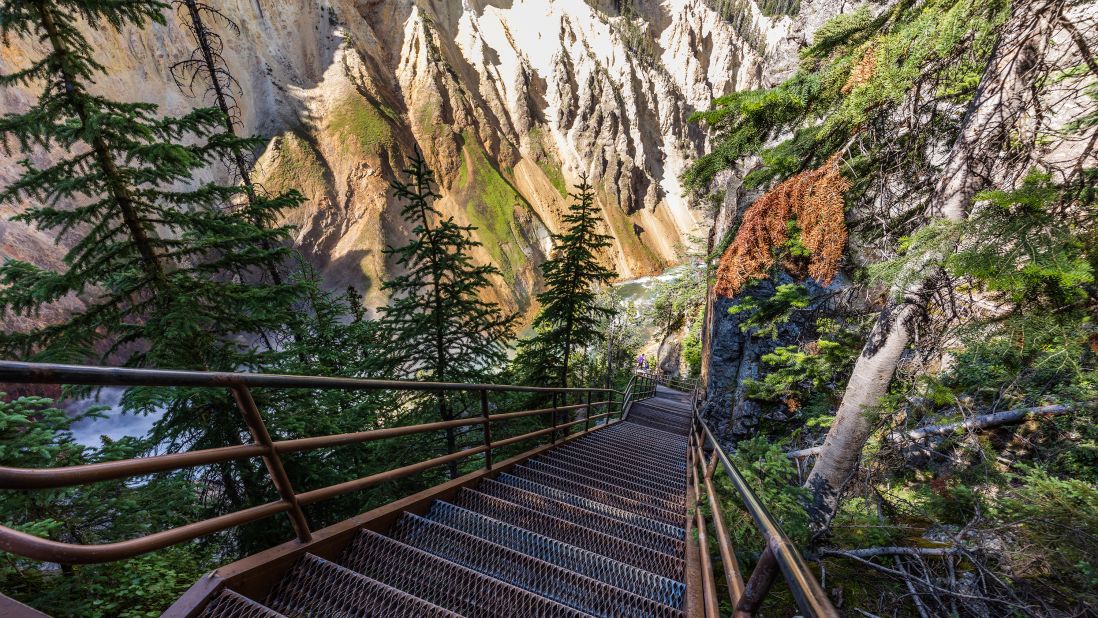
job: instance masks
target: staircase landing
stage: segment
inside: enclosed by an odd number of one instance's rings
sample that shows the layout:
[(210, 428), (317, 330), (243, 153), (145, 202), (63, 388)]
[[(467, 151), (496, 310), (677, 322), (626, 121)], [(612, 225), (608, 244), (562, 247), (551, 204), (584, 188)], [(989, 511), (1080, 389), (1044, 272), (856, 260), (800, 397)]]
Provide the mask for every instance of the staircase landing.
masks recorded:
[(201, 612), (205, 618), (460, 616), (683, 616), (686, 608), (687, 554), (687, 459), (690, 418), (689, 396), (658, 386), (655, 397), (634, 403), (624, 420), (557, 446), (433, 502), (425, 512), (400, 511), (385, 531), (357, 529), (351, 542), (329, 560), (307, 552), (294, 563), (260, 603), (225, 589)]

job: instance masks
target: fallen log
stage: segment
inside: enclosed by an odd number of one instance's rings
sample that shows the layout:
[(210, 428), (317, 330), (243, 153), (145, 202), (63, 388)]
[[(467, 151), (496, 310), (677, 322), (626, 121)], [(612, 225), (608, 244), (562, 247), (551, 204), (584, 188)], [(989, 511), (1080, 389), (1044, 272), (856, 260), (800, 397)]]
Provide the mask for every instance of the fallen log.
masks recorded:
[[(1056, 416), (1066, 414), (1074, 410), (1072, 406), (1057, 404), (1017, 409), (971, 417), (960, 422), (932, 425), (903, 432), (889, 434), (889, 438), (894, 441), (918, 441), (934, 436), (948, 436), (963, 430), (973, 431), (1020, 423), (1036, 418)], [(788, 452), (787, 456), (794, 459), (799, 459), (818, 455), (822, 449), (822, 445)]]

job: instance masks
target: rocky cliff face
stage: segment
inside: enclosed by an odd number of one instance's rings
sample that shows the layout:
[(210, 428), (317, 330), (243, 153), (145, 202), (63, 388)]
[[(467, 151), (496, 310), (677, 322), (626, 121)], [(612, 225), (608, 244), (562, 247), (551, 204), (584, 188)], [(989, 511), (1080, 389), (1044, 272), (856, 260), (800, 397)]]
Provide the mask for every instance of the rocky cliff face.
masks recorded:
[[(217, 6), (240, 27), (237, 33), (224, 24), (210, 24), (224, 36), (229, 69), (238, 80), (242, 130), (270, 138), (257, 157), (258, 177), (268, 189), (299, 188), (310, 200), (287, 218), (297, 226), (296, 242), (333, 288), (354, 285), (374, 304), (382, 301), (378, 285), (389, 270), (382, 248), (403, 243), (408, 234), (388, 189), (413, 149), (420, 148), (437, 174), (442, 212), (475, 227), (484, 248), (479, 258), (499, 266), (498, 298), (511, 307), (528, 308), (539, 284), (537, 267), (546, 256), (569, 190), (585, 173), (596, 189), (608, 229), (615, 239), (612, 259), (622, 279), (651, 273), (674, 261), (687, 234), (703, 232), (677, 181), (686, 164), (705, 147), (705, 136), (687, 117), (731, 89), (755, 86), (763, 79), (762, 41), (748, 42), (713, 0), (463, 0), (227, 0)], [(110, 74), (95, 85), (98, 91), (118, 99), (154, 102), (173, 115), (205, 102), (181, 92), (171, 80), (170, 65), (189, 55), (193, 44), (172, 12), (164, 24), (115, 32), (99, 27), (90, 36)], [(6, 220), (0, 228), (0, 252), (47, 262), (60, 252), (50, 237)], [(0, 55), (0, 70), (10, 72), (37, 56), (32, 45), (14, 40)], [(772, 47), (778, 47), (790, 20), (773, 25), (747, 3), (748, 18), (765, 22)], [(4, 110), (24, 108), (33, 93), (10, 90), (1, 93)], [(12, 180), (11, 158), (0, 161), (0, 183)], [(227, 170), (211, 170), (211, 176), (229, 177)]]

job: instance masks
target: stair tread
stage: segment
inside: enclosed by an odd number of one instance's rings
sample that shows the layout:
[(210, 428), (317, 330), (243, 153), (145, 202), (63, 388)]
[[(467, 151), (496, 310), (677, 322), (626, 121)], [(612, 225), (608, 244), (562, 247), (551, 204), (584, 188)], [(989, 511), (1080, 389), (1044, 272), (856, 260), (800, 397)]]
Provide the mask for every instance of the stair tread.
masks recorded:
[(566, 461), (607, 472), (631, 477), (649, 483), (660, 486), (666, 492), (684, 492), (686, 487), (686, 475), (682, 473), (681, 478), (676, 478), (655, 472), (652, 468), (638, 462), (626, 463), (615, 458), (601, 457), (599, 452), (591, 449), (579, 449), (568, 451), (560, 449), (543, 454), (538, 457), (551, 461), (558, 460)]
[(539, 456), (531, 460), (531, 463), (546, 465), (580, 475), (587, 479), (589, 483), (613, 486), (632, 492), (638, 496), (646, 495), (660, 500), (677, 508), (685, 504), (684, 497), (685, 487), (677, 490), (669, 489), (657, 484), (649, 483), (644, 479), (636, 477), (624, 478), (622, 474), (614, 471), (588, 466), (581, 462), (571, 461), (563, 459), (552, 459)]
[(283, 614), (228, 589), (221, 591), (203, 610), (197, 618), (287, 618)]
[(590, 434), (591, 440), (597, 442), (610, 443), (622, 448), (629, 448), (644, 453), (647, 457), (661, 459), (669, 462), (678, 461), (680, 454), (685, 453), (689, 443), (687, 436), (659, 430), (640, 424), (627, 421), (616, 425), (612, 428), (618, 430), (610, 434), (608, 429), (598, 433), (606, 435)]
[(507, 473), (503, 473), (496, 477), (497, 482), (510, 485), (564, 502), (576, 505), (595, 512), (680, 540), (686, 536), (684, 528), (622, 509), (579, 495), (545, 485)]
[(645, 570), (519, 527), (444, 501), (435, 501), (426, 518), (567, 569), (673, 607), (681, 607), (684, 585), (681, 579), (670, 579)]
[(659, 506), (630, 498), (608, 491), (594, 487), (547, 472), (530, 468), (523, 465), (516, 465), (511, 472), (516, 476), (583, 496), (632, 512), (677, 526), (682, 526), (685, 522), (685, 509), (681, 512), (667, 510)]
[(470, 618), (494, 616), (505, 617), (528, 614), (539, 616), (580, 617), (583, 613), (536, 594), (467, 568), (456, 563), (372, 531), (362, 529), (345, 551), (341, 560), (348, 568)]
[(638, 464), (667, 467), (669, 475), (672, 471), (677, 475), (681, 474), (685, 478), (686, 468), (684, 451), (681, 462), (676, 459), (660, 459), (647, 455), (641, 450), (635, 450), (614, 442), (600, 441), (591, 441), (572, 448), (565, 447), (563, 452), (577, 452), (593, 454), (606, 457), (613, 457), (626, 458)]
[(684, 562), (681, 558), (651, 549), (612, 535), (564, 520), (547, 513), (535, 510), (470, 489), (462, 489), (453, 503), (458, 506), (479, 512), (493, 518), (557, 540), (672, 579), (682, 579)]
[(427, 551), (471, 569), (549, 598), (562, 604), (596, 616), (638, 615), (660, 617), (675, 617), (683, 615), (679, 609), (633, 593), (454, 528), (406, 512), (390, 532), (393, 538)]
[(585, 470), (569, 465), (557, 465), (536, 459), (532, 459), (524, 463), (525, 467), (543, 471), (551, 474), (609, 492), (618, 494), (636, 501), (647, 501), (656, 505), (665, 510), (673, 512), (684, 511), (685, 503), (684, 497), (666, 495), (662, 492), (638, 484), (616, 479), (611, 480), (604, 477), (595, 478)]
[(279, 583), (268, 598), (267, 604), (294, 618), (337, 616), (349, 618), (425, 617), (451, 618), (459, 615), (394, 587), (311, 554), (305, 554)]
[(674, 556), (682, 555), (684, 548), (683, 542), (655, 532), (570, 504), (556, 500), (551, 497), (486, 479), (478, 487), (479, 492), (517, 504), (540, 513), (558, 518), (657, 551)]

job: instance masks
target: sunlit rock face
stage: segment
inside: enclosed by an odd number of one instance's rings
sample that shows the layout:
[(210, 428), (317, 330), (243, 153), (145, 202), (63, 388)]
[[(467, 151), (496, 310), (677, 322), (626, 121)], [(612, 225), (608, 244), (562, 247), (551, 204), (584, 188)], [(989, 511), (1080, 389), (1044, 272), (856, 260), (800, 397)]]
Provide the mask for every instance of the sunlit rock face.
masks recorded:
[[(763, 37), (744, 37), (731, 20), (715, 11), (716, 0), (464, 0), (331, 0), (226, 0), (218, 5), (239, 27), (239, 33), (221, 23), (209, 24), (224, 37), (224, 56), (238, 83), (241, 129), (269, 140), (256, 157), (257, 177), (268, 190), (299, 188), (310, 200), (285, 218), (296, 226), (295, 242), (333, 288), (355, 285), (373, 306), (384, 301), (379, 284), (393, 269), (382, 249), (404, 243), (409, 233), (389, 188), (418, 147), (436, 172), (441, 210), (461, 223), (474, 225), (483, 247), (477, 257), (500, 268), (495, 295), (510, 308), (528, 309), (539, 286), (538, 265), (544, 260), (569, 192), (584, 174), (596, 190), (614, 248), (608, 257), (623, 279), (652, 273), (675, 261), (686, 237), (705, 233), (702, 213), (692, 209), (678, 181), (682, 171), (706, 146), (705, 133), (687, 118), (716, 97), (764, 80), (762, 49), (780, 50), (792, 21), (763, 18), (749, 1), (743, 6)], [(165, 24), (115, 32), (99, 26), (88, 33), (109, 75), (98, 80), (93, 89), (117, 99), (156, 102), (166, 114), (178, 114), (210, 101), (180, 90), (172, 80), (170, 66), (191, 54), (191, 42), (176, 13), (168, 11)], [(49, 262), (60, 253), (50, 236), (7, 221), (0, 228), (3, 255)], [(0, 70), (10, 73), (38, 55), (37, 46), (14, 40), (0, 55)], [(24, 110), (33, 92), (8, 89), (0, 95), (4, 111)], [(10, 158), (0, 161), (0, 184), (12, 181), (16, 170)], [(230, 179), (228, 169), (213, 169), (207, 178)], [(4, 207), (5, 219), (27, 204)], [(35, 154), (44, 163), (51, 153)]]

